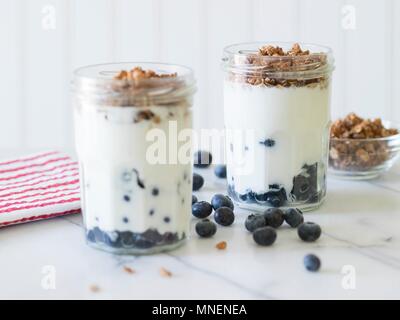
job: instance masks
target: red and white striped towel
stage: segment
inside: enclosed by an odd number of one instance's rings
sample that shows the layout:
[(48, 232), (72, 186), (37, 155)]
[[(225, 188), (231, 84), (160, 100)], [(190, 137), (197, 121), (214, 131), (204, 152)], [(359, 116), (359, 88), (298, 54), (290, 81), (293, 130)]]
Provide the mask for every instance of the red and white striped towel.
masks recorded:
[(48, 151), (7, 161), (0, 161), (0, 227), (20, 223), (48, 218), (80, 212), (80, 197), (78, 164), (68, 156), (56, 151)]

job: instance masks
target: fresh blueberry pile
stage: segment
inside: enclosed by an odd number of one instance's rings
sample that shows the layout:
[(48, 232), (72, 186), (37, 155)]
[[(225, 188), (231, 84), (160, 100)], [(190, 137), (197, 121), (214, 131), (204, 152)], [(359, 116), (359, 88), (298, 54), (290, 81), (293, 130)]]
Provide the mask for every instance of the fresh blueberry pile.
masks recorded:
[[(195, 227), (197, 234), (201, 237), (210, 237), (215, 234), (216, 230), (216, 224), (208, 219), (204, 219), (211, 215), (213, 210), (215, 210), (214, 215), (214, 221), (218, 224), (222, 226), (229, 226), (234, 223), (235, 216), (233, 210), (234, 206), (232, 200), (227, 196), (221, 194), (217, 194), (212, 197), (211, 203), (204, 201), (199, 201), (192, 204), (192, 215), (197, 218), (204, 220), (197, 222)], [(205, 229), (211, 231), (209, 232), (204, 232)], [(211, 232), (214, 228), (215, 225), (215, 231)]]
[[(318, 224), (311, 222), (304, 222), (304, 218), (301, 210), (297, 208), (280, 209), (289, 200), (286, 191), (281, 185), (274, 184), (269, 186), (269, 190), (264, 193), (255, 193), (250, 190), (244, 194), (238, 194), (234, 189), (234, 185), (228, 184), (228, 194), (233, 196), (234, 199), (240, 202), (246, 202), (264, 204), (271, 206), (262, 213), (253, 213), (248, 216), (245, 221), (245, 228), (252, 234), (254, 242), (261, 246), (269, 246), (275, 243), (277, 236), (277, 229), (285, 223), (292, 228), (297, 228), (297, 232), (300, 239), (306, 242), (312, 242), (317, 240), (322, 234), (321, 228)], [(224, 226), (229, 226), (233, 224), (235, 219), (233, 200), (227, 195), (219, 194), (215, 194), (212, 198), (210, 202), (204, 201), (198, 201), (196, 196), (192, 196), (192, 215), (197, 218), (202, 219), (196, 223), (195, 228), (197, 234), (201, 237), (208, 238), (216, 234), (217, 230), (217, 224)], [(319, 201), (315, 196), (317, 193), (317, 164), (303, 166), (301, 173), (293, 178), (293, 188), (290, 193), (291, 200), (302, 201)], [(318, 271), (321, 265), (320, 259), (314, 255), (310, 254), (304, 257), (304, 264), (307, 270), (312, 271)], [(199, 190), (204, 185), (204, 178), (200, 175), (194, 172), (193, 177), (193, 191)], [(211, 164), (212, 155), (209, 152), (199, 151), (195, 154), (195, 166), (203, 168), (209, 165), (196, 165), (196, 159), (204, 158), (209, 159)], [(215, 175), (220, 178), (226, 178), (226, 165), (217, 165), (214, 169)], [(271, 139), (259, 142), (266, 147), (274, 147), (275, 141)], [(208, 218), (212, 213), (213, 209), (215, 223)]]
[[(312, 242), (317, 240), (321, 234), (321, 229), (318, 224), (311, 222), (305, 222), (301, 210), (294, 208), (289, 208), (285, 210), (277, 208), (270, 208), (261, 213), (250, 214), (245, 221), (245, 228), (249, 231), (253, 233), (253, 237), (256, 243), (263, 245), (267, 245), (266, 243), (272, 244), (275, 240), (268, 242), (259, 243), (261, 238), (266, 239), (272, 237), (270, 228), (277, 229), (282, 225), (284, 221), (292, 228), (296, 228), (300, 239), (307, 242)], [(257, 235), (257, 240), (254, 234), (258, 229), (262, 229), (261, 233), (269, 233), (262, 236)], [(269, 229), (265, 231), (265, 227), (269, 227)]]

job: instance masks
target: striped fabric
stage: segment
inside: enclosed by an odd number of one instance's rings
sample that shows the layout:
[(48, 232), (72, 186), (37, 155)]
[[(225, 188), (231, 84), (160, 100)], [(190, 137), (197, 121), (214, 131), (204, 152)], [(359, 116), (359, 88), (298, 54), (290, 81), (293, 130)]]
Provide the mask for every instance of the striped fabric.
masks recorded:
[(68, 156), (56, 151), (50, 151), (23, 157), (7, 161), (0, 161), (0, 227), (20, 223), (80, 212), (80, 198), (78, 164)]

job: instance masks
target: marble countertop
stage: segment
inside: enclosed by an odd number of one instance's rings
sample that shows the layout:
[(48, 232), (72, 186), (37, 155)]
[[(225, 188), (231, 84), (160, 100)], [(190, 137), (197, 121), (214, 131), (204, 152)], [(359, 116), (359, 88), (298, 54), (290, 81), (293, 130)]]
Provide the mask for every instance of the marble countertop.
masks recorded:
[[(400, 299), (400, 165), (378, 179), (369, 181), (342, 181), (329, 177), (328, 182), (328, 196), (322, 207), (317, 211), (305, 214), (305, 220), (319, 223), (324, 231), (321, 237), (316, 243), (304, 243), (299, 239), (295, 230), (283, 227), (278, 232), (277, 242), (271, 247), (258, 247), (244, 228), (244, 222), (247, 212), (238, 209), (234, 225), (230, 227), (220, 227), (212, 239), (199, 239), (194, 233), (192, 224), (192, 237), (187, 244), (173, 252), (151, 256), (116, 256), (89, 248), (84, 241), (81, 215), (62, 217), (0, 229), (0, 298), (71, 299), (102, 299), (107, 298), (130, 299), (331, 299), (356, 299), (361, 298)], [(224, 191), (224, 182), (214, 177), (211, 169), (203, 169), (202, 173), (206, 178), (206, 186), (197, 194), (200, 200), (210, 200), (212, 195)], [(317, 273), (307, 272), (303, 266), (303, 258), (309, 252), (319, 256), (322, 262), (321, 270)], [(227, 250), (217, 250), (214, 245), (223, 240), (227, 242)], [(172, 277), (161, 277), (159, 268), (165, 268), (172, 273)], [(135, 273), (128, 273), (123, 267), (130, 267)]]

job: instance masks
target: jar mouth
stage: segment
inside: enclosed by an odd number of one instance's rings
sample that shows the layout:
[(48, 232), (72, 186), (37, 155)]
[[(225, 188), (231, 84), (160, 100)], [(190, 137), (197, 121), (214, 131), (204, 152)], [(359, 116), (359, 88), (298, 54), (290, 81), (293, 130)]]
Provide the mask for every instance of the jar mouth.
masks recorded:
[[(195, 84), (194, 74), (192, 69), (182, 65), (152, 62), (123, 62), (119, 63), (108, 63), (84, 66), (79, 68), (74, 71), (74, 78), (72, 82), (72, 91), (76, 93), (78, 97), (92, 101), (101, 104), (106, 104), (112, 101), (112, 104), (118, 106), (153, 104), (168, 104), (183, 100), (192, 95), (196, 91)], [(144, 78), (139, 80), (118, 79), (117, 75), (122, 71), (129, 71), (139, 66), (142, 70), (151, 70), (160, 75), (166, 75), (177, 74), (173, 76)]]
[(268, 41), (264, 42), (256, 42), (240, 43), (227, 46), (223, 49), (222, 68), (226, 71), (236, 74), (250, 76), (254, 75), (257, 76), (261, 75), (268, 77), (286, 79), (293, 79), (300, 78), (305, 80), (317, 78), (324, 75), (330, 74), (334, 69), (334, 61), (331, 48), (325, 46), (308, 43), (299, 43), (301, 49), (308, 50), (310, 54), (300, 55), (261, 55), (259, 51), (261, 47), (267, 44), (275, 47), (279, 47), (286, 51), (290, 50), (294, 42), (273, 42)]

